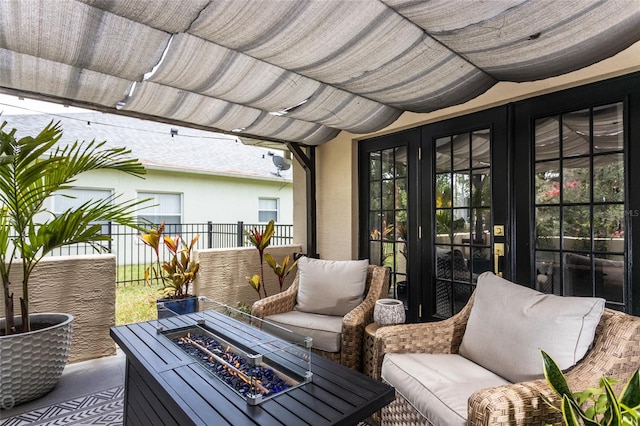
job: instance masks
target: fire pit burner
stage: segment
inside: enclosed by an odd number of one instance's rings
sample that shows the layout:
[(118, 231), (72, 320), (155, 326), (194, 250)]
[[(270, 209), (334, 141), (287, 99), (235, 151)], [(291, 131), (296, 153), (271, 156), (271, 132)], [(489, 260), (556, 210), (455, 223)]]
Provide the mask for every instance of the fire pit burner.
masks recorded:
[(308, 377), (300, 375), (292, 370), (281, 365), (276, 359), (287, 353), (286, 348), (279, 347), (275, 348), (270, 352), (263, 349), (260, 353), (225, 336), (219, 331), (210, 329), (201, 324), (161, 332), (174, 344), (204, 367), (209, 373), (232, 389), (246, 400), (249, 404), (254, 405), (285, 391), (292, 389), (308, 381)]
[(203, 364), (219, 378), (243, 396), (251, 398), (258, 393), (264, 396), (280, 393), (292, 386), (276, 374), (273, 369), (258, 365), (252, 365), (247, 359), (231, 350), (230, 346), (222, 345), (215, 339), (205, 335), (188, 333), (186, 337), (177, 337), (173, 340), (180, 348)]

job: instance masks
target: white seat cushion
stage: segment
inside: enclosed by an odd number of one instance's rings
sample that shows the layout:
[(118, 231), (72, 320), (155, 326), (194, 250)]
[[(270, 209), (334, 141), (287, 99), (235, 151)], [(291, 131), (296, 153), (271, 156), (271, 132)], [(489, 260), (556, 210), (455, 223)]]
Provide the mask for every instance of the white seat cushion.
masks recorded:
[(457, 354), (437, 354), (389, 353), (384, 356), (381, 374), (382, 378), (390, 384), (424, 417), (434, 425), (439, 426), (466, 425), (468, 398), (477, 390), (509, 384), (510, 382), (467, 359)]
[(340, 352), (341, 344), (342, 325), (343, 317), (325, 315), (296, 311), (289, 312), (267, 316), (263, 319), (277, 324), (294, 332), (313, 338), (312, 346), (317, 349), (328, 352)]
[(577, 363), (586, 353), (593, 341), (596, 329), (604, 309), (605, 299), (588, 297), (567, 297), (545, 294), (511, 282), (487, 272), (479, 275), (473, 304), (460, 348), (459, 353), (474, 362), (515, 383), (543, 378), (543, 367), (541, 349), (548, 353), (558, 364), (563, 371)]

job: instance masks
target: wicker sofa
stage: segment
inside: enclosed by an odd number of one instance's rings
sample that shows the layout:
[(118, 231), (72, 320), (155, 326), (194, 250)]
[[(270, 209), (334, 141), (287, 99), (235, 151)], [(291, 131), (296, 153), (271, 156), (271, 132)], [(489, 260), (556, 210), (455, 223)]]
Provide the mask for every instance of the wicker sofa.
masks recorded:
[[(614, 391), (619, 392), (633, 372), (640, 367), (640, 318), (604, 308), (596, 327), (592, 345), (584, 357), (565, 373), (571, 389), (578, 390), (597, 386), (600, 378), (605, 375), (620, 380)], [(529, 425), (562, 424), (560, 414), (546, 405), (540, 398), (541, 393), (559, 403), (543, 378), (513, 383), (508, 382), (500, 385), (474, 390), (466, 401), (466, 417), (446, 424), (491, 425)], [(475, 292), (467, 305), (455, 316), (440, 322), (399, 325), (380, 328), (376, 334), (374, 342), (374, 375), (384, 379), (383, 362), (387, 354), (459, 354), (476, 296)], [(416, 408), (419, 404), (415, 401), (408, 401), (396, 385), (396, 399), (381, 411), (382, 425), (406, 425), (439, 424), (422, 411)], [(512, 347), (502, 347), (501, 351), (512, 351)], [(518, 327), (517, 322), (512, 322), (511, 327)], [(428, 393), (423, 391), (421, 398)]]
[[(361, 372), (362, 366), (362, 352), (364, 329), (368, 324), (373, 322), (373, 312), (376, 300), (387, 296), (389, 288), (389, 269), (384, 267), (369, 265), (366, 270), (366, 278), (362, 302), (343, 316), (306, 314), (308, 313), (297, 311), (300, 285), (300, 271), (301, 265), (299, 264), (298, 274), (289, 288), (280, 293), (255, 302), (252, 306), (252, 315), (261, 318), (265, 318), (282, 326), (314, 338), (312, 351), (324, 357)], [(317, 346), (325, 334), (335, 334), (337, 338), (336, 351), (323, 350)], [(306, 328), (300, 326), (301, 322), (295, 325), (285, 323), (289, 313), (300, 316)], [(340, 276), (333, 276), (331, 280), (341, 283)], [(309, 324), (315, 324), (319, 327), (316, 330), (309, 328)], [(332, 325), (337, 322), (336, 330), (331, 330)]]

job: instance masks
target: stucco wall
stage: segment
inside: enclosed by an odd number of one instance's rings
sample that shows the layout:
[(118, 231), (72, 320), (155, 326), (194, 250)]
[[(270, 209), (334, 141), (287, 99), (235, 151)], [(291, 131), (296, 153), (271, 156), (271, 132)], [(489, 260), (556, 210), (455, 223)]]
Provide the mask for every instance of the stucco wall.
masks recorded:
[[(471, 113), (507, 103), (626, 74), (640, 70), (640, 41), (619, 54), (588, 67), (568, 74), (539, 81), (523, 83), (500, 82), (482, 95), (463, 104), (425, 114), (405, 113), (394, 123), (381, 131), (372, 134), (358, 135), (342, 132), (334, 139), (317, 147), (317, 168), (318, 250), (322, 258), (343, 259), (356, 258), (358, 245), (357, 223), (358, 219), (357, 160), (357, 141), (364, 139)], [(294, 187), (305, 186), (304, 173), (294, 174)], [(297, 210), (305, 205), (297, 190), (294, 194), (294, 205)], [(306, 224), (294, 223), (294, 236), (306, 232)]]
[[(254, 246), (228, 249), (210, 249), (197, 251), (195, 255), (200, 264), (200, 270), (194, 282), (194, 294), (207, 297), (236, 308), (238, 302), (243, 302), (250, 306), (255, 301), (259, 299), (257, 293), (245, 278), (260, 273), (258, 250)], [(301, 252), (301, 245), (289, 245), (285, 246), (272, 246), (267, 248), (265, 252), (271, 254), (279, 264), (287, 254), (293, 259), (293, 253)], [(268, 295), (276, 294), (279, 290), (278, 278), (270, 267), (264, 262), (264, 277)], [(296, 271), (295, 268), (285, 281), (284, 289), (290, 285), (294, 278)]]
[(167, 193), (182, 194), (183, 223), (205, 223), (209, 221), (216, 223), (234, 223), (241, 221), (248, 223), (258, 223), (258, 198), (278, 198), (280, 215), (278, 223), (285, 224), (293, 224), (293, 183), (282, 180), (263, 180), (178, 172), (167, 170), (163, 171), (148, 169), (144, 179), (137, 178), (126, 174), (109, 171), (88, 172), (80, 175), (74, 185), (81, 188), (91, 188), (108, 189), (117, 194), (123, 194), (122, 200), (135, 199), (138, 192)]
[[(69, 363), (116, 354), (116, 345), (109, 335), (109, 330), (115, 323), (116, 259), (114, 255), (85, 255), (71, 257), (65, 256), (45, 258), (37, 266), (30, 278), (30, 309), (32, 313), (49, 312), (68, 313), (74, 315), (72, 342)], [(21, 294), (21, 269), (19, 264), (15, 264), (12, 273), (12, 288), (14, 295), (14, 302), (18, 307)], [(4, 305), (0, 309), (0, 316), (4, 316)], [(16, 308), (16, 315), (20, 314)]]

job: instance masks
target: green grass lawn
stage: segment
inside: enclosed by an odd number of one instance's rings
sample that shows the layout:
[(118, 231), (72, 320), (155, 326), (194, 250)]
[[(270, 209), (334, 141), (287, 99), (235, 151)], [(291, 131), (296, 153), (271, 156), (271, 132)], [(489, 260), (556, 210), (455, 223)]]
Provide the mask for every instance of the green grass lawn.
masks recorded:
[(144, 285), (130, 285), (126, 286), (117, 286), (116, 291), (116, 325), (120, 325), (157, 319), (156, 300), (162, 294), (158, 289)]

